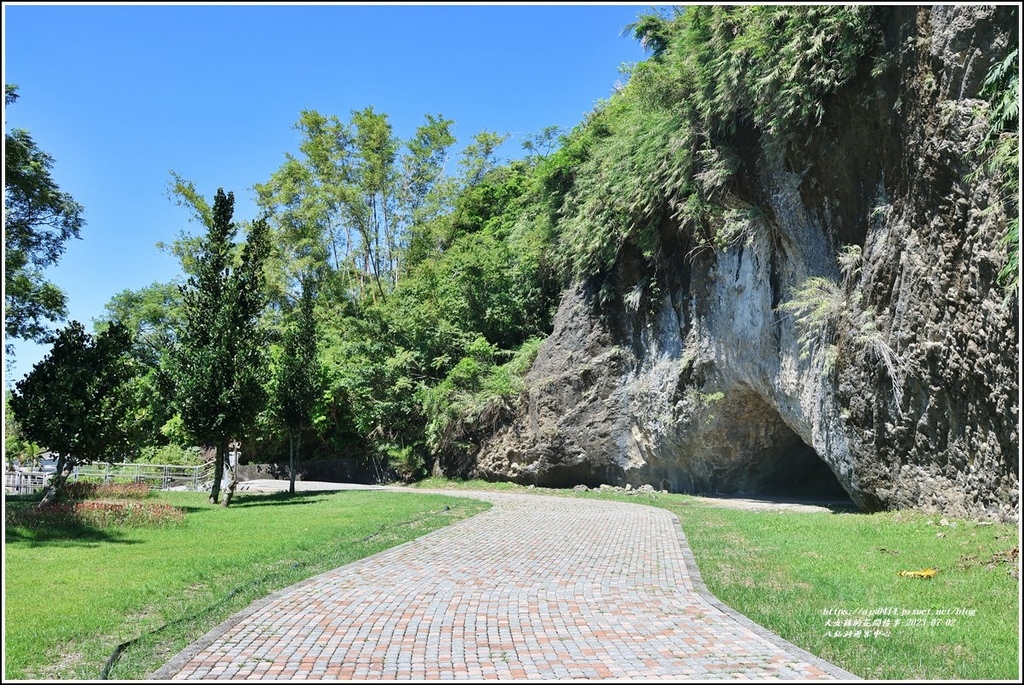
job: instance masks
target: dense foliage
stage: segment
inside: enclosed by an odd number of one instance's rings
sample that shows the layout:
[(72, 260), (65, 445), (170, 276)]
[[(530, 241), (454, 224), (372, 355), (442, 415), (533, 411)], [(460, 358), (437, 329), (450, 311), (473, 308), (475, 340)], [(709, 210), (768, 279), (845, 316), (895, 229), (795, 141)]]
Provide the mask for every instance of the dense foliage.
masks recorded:
[(87, 333), (80, 323), (73, 321), (58, 333), (50, 353), (23, 379), (17, 383), (9, 401), (10, 408), (24, 435), (30, 440), (46, 446), (58, 455), (57, 471), (49, 486), (44, 503), (58, 499), (66, 475), (77, 462), (124, 460), (129, 455), (137, 433), (127, 387), (136, 373), (129, 354), (131, 339), (126, 327), (115, 323), (94, 337)]
[(794, 135), (821, 120), (825, 99), (855, 75), (860, 61), (880, 40), (875, 8), (867, 6), (754, 6), (697, 6), (679, 10), (673, 18), (648, 15), (632, 26), (635, 36), (654, 51), (652, 58), (634, 67), (627, 87), (589, 116), (563, 150), (573, 181), (563, 208), (558, 249), (562, 263), (571, 275), (582, 279), (609, 271), (628, 244), (654, 264), (661, 248), (661, 228), (667, 220), (696, 245), (723, 246), (765, 227), (759, 208), (736, 192), (736, 174), (741, 162), (734, 139), (743, 130), (763, 140), (770, 155), (781, 161)]
[[(50, 174), (54, 161), (53, 157), (39, 148), (29, 133), (21, 128), (5, 134), (4, 211), (4, 264), (5, 332), (8, 337), (40, 341), (47, 340), (49, 332), (47, 321), (64, 319), (66, 312), (66, 296), (57, 286), (45, 279), (44, 270), (58, 261), (69, 239), (78, 237), (84, 223), (82, 206), (69, 194), (61, 191)], [(5, 107), (10, 105), (18, 99), (17, 85), (5, 85)], [(8, 355), (13, 352), (8, 344), (5, 351)]]
[[(208, 233), (199, 240), (195, 263), (195, 272), (181, 289), (181, 324), (167, 358), (166, 372), (162, 377), (187, 434), (196, 443), (217, 445), (217, 460), (211, 500), (217, 502), (229, 441), (246, 437), (252, 432), (256, 416), (265, 407), (267, 371), (264, 335), (257, 323), (265, 305), (264, 263), (268, 250), (266, 221), (254, 222), (236, 263), (234, 239), (237, 229), (233, 221), (234, 196), (218, 188), (212, 208), (199, 200), (194, 201), (195, 210), (206, 223)], [(221, 503), (229, 505), (234, 483), (233, 477)]]

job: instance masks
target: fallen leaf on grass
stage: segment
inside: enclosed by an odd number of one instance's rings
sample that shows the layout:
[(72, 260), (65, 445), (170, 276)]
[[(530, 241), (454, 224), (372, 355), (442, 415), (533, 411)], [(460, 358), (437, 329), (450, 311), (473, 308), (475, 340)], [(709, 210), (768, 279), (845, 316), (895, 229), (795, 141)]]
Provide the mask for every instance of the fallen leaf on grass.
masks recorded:
[(898, 576), (903, 577), (910, 577), (926, 579), (931, 579), (938, 573), (938, 569), (932, 568), (927, 568), (919, 571), (901, 571), (897, 573)]
[(1015, 578), (1019, 578), (1019, 547), (1014, 547), (1003, 551), (994, 553), (993, 552), (992, 559), (986, 564), (986, 568), (992, 569), (1001, 564), (1009, 565), (1008, 573)]

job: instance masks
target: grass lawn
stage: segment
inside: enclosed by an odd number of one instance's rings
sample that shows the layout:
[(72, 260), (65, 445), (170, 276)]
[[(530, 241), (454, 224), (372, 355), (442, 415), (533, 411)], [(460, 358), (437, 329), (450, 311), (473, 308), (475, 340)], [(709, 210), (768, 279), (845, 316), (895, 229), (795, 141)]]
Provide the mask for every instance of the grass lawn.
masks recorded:
[[(210, 505), (201, 493), (164, 493), (158, 499), (188, 510), (184, 523), (167, 527), (100, 531), (85, 529), (48, 535), (7, 527), (5, 547), (5, 679), (95, 679), (118, 644), (139, 637), (108, 674), (115, 679), (142, 679), (180, 650), (253, 600), (316, 574), (394, 546), (487, 508), (485, 503), (418, 492), (347, 491), (288, 495), (238, 495), (229, 510)], [(508, 484), (452, 483), (431, 479), (420, 488), (484, 489), (588, 498), (607, 498), (666, 508), (678, 516), (707, 586), (725, 603), (797, 645), (868, 680), (1015, 680), (1019, 672), (1020, 599), (1017, 560), (1009, 554), (1020, 546), (1017, 526), (989, 525), (906, 512), (875, 514), (743, 511), (711, 505), (692, 497), (659, 493), (625, 494), (524, 488)], [(931, 580), (900, 577), (897, 572), (939, 568)], [(31, 505), (9, 497), (7, 508)]]
[[(1020, 672), (1020, 614), (1019, 561), (1008, 562), (1010, 551), (1020, 547), (1017, 526), (956, 521), (906, 511), (869, 514), (746, 511), (711, 505), (687, 495), (656, 493), (623, 494), (525, 488), (477, 481), (449, 484), (432, 478), (421, 487), (510, 490), (586, 498), (607, 498), (667, 508), (678, 516), (706, 585), (721, 601), (789, 641), (867, 680), (1016, 680)], [(931, 567), (940, 569), (931, 580), (897, 576), (900, 571), (916, 571)]]
[[(1020, 544), (1016, 527), (957, 521), (944, 526), (941, 517), (902, 512), (870, 514), (836, 513), (753, 512), (695, 504), (680, 496), (668, 496), (657, 504), (676, 512), (707, 586), (723, 602), (793, 643), (867, 680), (1016, 680), (1019, 673), (1020, 614), (1018, 562), (1006, 563), (1007, 552)], [(897, 576), (900, 571), (916, 571), (932, 567), (940, 570), (931, 580)]]
[[(230, 509), (208, 504), (203, 493), (160, 493), (156, 498), (187, 510), (184, 523), (158, 528), (87, 529), (41, 534), (22, 528), (5, 528), (5, 679), (64, 679), (95, 680), (119, 643), (145, 636), (126, 650), (109, 673), (111, 679), (143, 679), (177, 652), (252, 601), (304, 579), (405, 542), (488, 508), (488, 503), (421, 493), (411, 494), (359, 490), (334, 493), (301, 493), (294, 495), (236, 494)], [(6, 508), (34, 505), (23, 499), (7, 498)]]

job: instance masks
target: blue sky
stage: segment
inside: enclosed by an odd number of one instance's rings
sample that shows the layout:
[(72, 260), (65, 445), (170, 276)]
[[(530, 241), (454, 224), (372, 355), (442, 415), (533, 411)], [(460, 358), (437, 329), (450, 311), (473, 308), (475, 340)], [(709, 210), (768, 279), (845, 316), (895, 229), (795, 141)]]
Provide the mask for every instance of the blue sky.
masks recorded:
[[(84, 206), (86, 227), (47, 276), (69, 295), (69, 317), (90, 326), (114, 293), (176, 278), (178, 263), (154, 246), (198, 227), (188, 224), (188, 213), (166, 197), (171, 169), (192, 181), (208, 199), (219, 186), (236, 194), (236, 220), (255, 218), (252, 184), (264, 182), (298, 146), (298, 134), (292, 127), (303, 108), (348, 120), (351, 111), (369, 106), (388, 114), (398, 136), (408, 138), (429, 112), (454, 119), (459, 150), (482, 129), (512, 135), (502, 151), (504, 158), (520, 155), (522, 138), (551, 125), (569, 129), (614, 89), (621, 65), (646, 58), (640, 46), (621, 31), (651, 4), (497, 5), (276, 4), (76, 5), (4, 3), (4, 83), (19, 84), (19, 100), (5, 110), (5, 130), (27, 128), (41, 149), (55, 157), (54, 180)], [(8, 384), (23, 377), (48, 349), (18, 341)]]

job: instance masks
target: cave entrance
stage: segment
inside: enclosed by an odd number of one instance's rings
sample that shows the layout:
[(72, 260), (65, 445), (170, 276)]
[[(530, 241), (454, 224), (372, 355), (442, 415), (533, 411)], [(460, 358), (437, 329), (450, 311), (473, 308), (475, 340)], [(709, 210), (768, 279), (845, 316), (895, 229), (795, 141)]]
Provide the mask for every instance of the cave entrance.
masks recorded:
[(819, 456), (782, 418), (778, 411), (750, 389), (742, 388), (728, 393), (713, 409), (714, 417), (701, 439), (701, 458), (697, 460), (703, 466), (693, 480), (698, 490), (703, 484), (709, 493), (788, 498), (840, 502), (852, 501), (830, 468)]
[(814, 500), (850, 500), (849, 496), (827, 464), (820, 458), (816, 452), (787, 427), (793, 438), (752, 457), (752, 468), (758, 479), (752, 486), (749, 494), (767, 496), (796, 498)]

